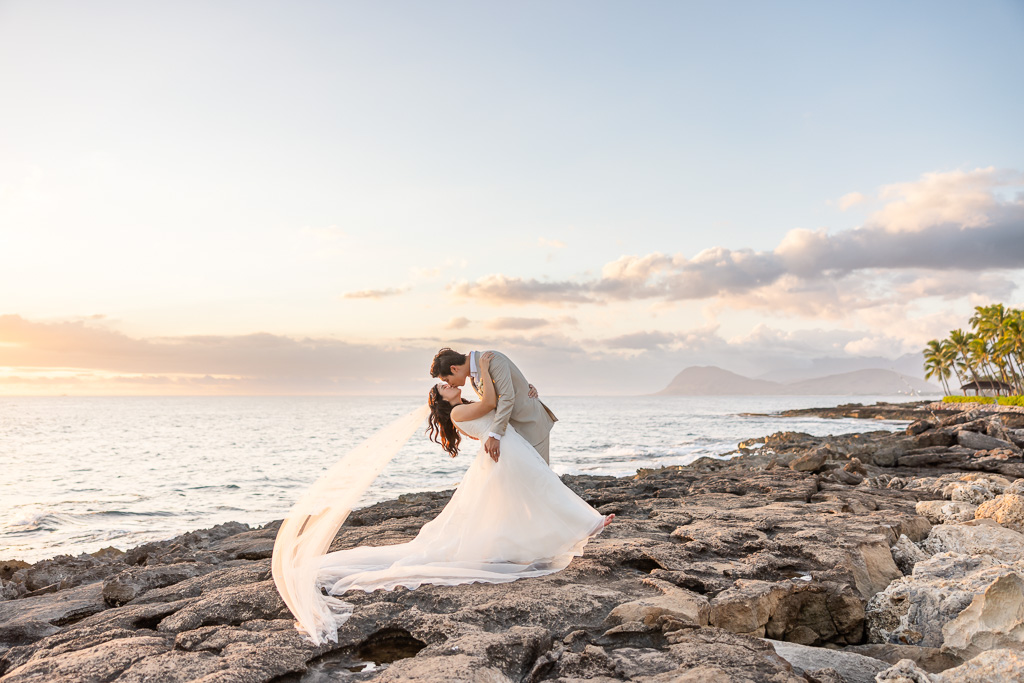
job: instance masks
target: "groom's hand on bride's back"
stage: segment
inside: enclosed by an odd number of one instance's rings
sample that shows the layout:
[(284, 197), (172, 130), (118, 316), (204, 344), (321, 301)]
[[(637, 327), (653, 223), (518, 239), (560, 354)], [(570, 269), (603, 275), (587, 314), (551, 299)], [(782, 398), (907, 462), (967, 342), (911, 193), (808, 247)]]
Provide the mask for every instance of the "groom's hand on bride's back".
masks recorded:
[(490, 457), (497, 463), (500, 455), (500, 441), (493, 437), (489, 437), (484, 445), (485, 450)]
[(530, 398), (534, 398), (535, 399), (539, 397), (539, 393), (534, 385), (529, 384), (529, 390), (528, 394)]

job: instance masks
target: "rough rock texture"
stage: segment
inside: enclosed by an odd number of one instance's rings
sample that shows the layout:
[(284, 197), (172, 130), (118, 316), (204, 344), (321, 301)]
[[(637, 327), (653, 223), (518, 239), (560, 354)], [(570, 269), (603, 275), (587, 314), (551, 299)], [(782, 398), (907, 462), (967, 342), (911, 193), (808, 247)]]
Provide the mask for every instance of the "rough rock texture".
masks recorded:
[(944, 671), (940, 676), (934, 678), (935, 683), (990, 683), (998, 681), (1024, 681), (1024, 657), (1020, 651), (1002, 649), (985, 652), (958, 667)]
[(981, 519), (975, 521), (954, 525), (942, 525), (934, 527), (930, 534), (920, 545), (924, 551), (933, 554), (950, 552), (968, 556), (976, 556), (987, 555), (1001, 561), (1012, 561), (1024, 557), (1024, 535), (1001, 526), (991, 520)]
[(905, 535), (901, 534), (896, 544), (893, 545), (891, 549), (894, 561), (901, 572), (905, 575), (911, 574), (916, 563), (927, 559), (929, 555), (923, 551)]
[(1024, 577), (1024, 560), (1002, 564), (989, 555), (969, 555), (954, 553), (942, 553), (916, 564), (912, 574), (895, 582), (869, 602), (866, 613), (870, 641), (909, 644), (943, 649), (966, 659), (982, 650), (1001, 647), (1020, 637), (1024, 626), (1024, 601), (1017, 590), (1019, 578)]
[(0, 579), (0, 601), (16, 599), (23, 596), (29, 592), (22, 583)]
[(666, 594), (620, 604), (613, 609), (605, 620), (605, 625), (614, 626), (625, 623), (637, 622), (647, 626), (659, 625), (666, 620), (672, 620), (682, 625), (695, 626), (703, 626), (709, 624), (710, 607), (708, 599), (704, 596), (685, 589), (679, 588), (668, 582), (646, 578), (645, 582), (659, 587)]
[(1024, 657), (1018, 650), (998, 649), (985, 652), (973, 659), (960, 665), (937, 674), (930, 674), (910, 659), (904, 659), (877, 675), (875, 680), (881, 683), (993, 683), (1014, 682), (1024, 680)]
[(0, 602), (0, 643), (11, 645), (28, 643), (60, 631), (62, 626), (104, 610), (106, 606), (102, 598), (100, 583), (93, 583), (53, 593)]
[(877, 683), (933, 683), (934, 679), (925, 671), (918, 667), (914, 661), (909, 659), (902, 659), (891, 667), (877, 674), (875, 679)]
[(974, 578), (976, 574), (989, 570), (995, 563), (988, 557), (973, 557), (950, 553), (945, 553), (916, 564), (911, 575), (896, 581), (869, 601), (866, 612), (869, 641), (907, 644), (938, 648), (943, 644), (942, 626), (956, 617), (971, 601), (975, 593), (983, 591), (985, 585), (995, 577), (990, 575)]
[(1024, 532), (1024, 495), (1012, 494), (1007, 493), (985, 502), (980, 505), (975, 514), (977, 518), (988, 518), (1007, 528), (1020, 532)]
[(930, 673), (938, 673), (957, 666), (963, 663), (960, 658), (939, 648), (932, 648), (909, 645), (885, 643), (871, 643), (845, 648), (845, 651), (865, 655), (893, 665), (904, 659), (911, 659), (919, 667)]
[(731, 589), (722, 592), (713, 599), (711, 606), (710, 624), (734, 632), (785, 640), (810, 645), (819, 645), (827, 642), (842, 643), (857, 643), (862, 641), (864, 624), (864, 603), (849, 587), (828, 582), (815, 584), (799, 581), (780, 582), (748, 581), (741, 580)]
[[(273, 586), (261, 547), (276, 534), (277, 524), (259, 530), (231, 524), (134, 549), (117, 558), (75, 563), (100, 579), (86, 585), (0, 603), (2, 631), (7, 652), (0, 661), (2, 683), (40, 676), (54, 680), (191, 680), (205, 676), (266, 680), (313, 670), (324, 673), (381, 659), (373, 674), (391, 680), (463, 675), (515, 680), (581, 676), (589, 670), (616, 680), (640, 679), (690, 667), (708, 674), (762, 680), (760, 671), (799, 681), (784, 660), (765, 658), (771, 647), (745, 633), (751, 632), (807, 644), (847, 644), (863, 642), (865, 600), (900, 574), (888, 546), (903, 534), (920, 540), (930, 526), (914, 512), (918, 493), (819, 482), (817, 478), (786, 469), (721, 469), (679, 468), (644, 471), (634, 478), (566, 477), (567, 483), (603, 512), (616, 512), (616, 522), (562, 573), (503, 585), (433, 586), (347, 595), (356, 612), (340, 631), (338, 643), (319, 649), (303, 644)], [(450, 491), (390, 501), (355, 512), (332, 547), (406, 541), (447, 502)], [(745, 591), (754, 591), (763, 604), (750, 626), (738, 623)], [(518, 644), (489, 636), (516, 627), (522, 628)], [(715, 608), (721, 622), (742, 633), (736, 635), (709, 625)], [(401, 653), (390, 665), (377, 651)], [(53, 573), (61, 562), (54, 560), (46, 568)]]
[[(914, 411), (912, 430), (819, 437), (788, 431), (744, 442), (731, 460), (705, 458), (688, 466), (639, 471), (635, 477), (565, 476), (563, 481), (604, 514), (616, 513), (616, 521), (561, 573), (499, 585), (475, 584), (346, 594), (356, 609), (333, 643), (315, 648), (297, 632), (271, 581), (269, 563), (278, 522), (257, 529), (233, 522), (131, 549), (27, 563), (0, 562), (0, 682), (41, 681), (357, 681), (717, 681), (834, 682), (860, 680), (861, 654), (889, 664), (909, 657), (926, 677), (974, 665), (972, 677), (1018, 661), (1004, 651), (984, 652), (989, 647), (1021, 647), (1015, 613), (1006, 607), (1020, 596), (1024, 535), (997, 523), (1010, 515), (963, 522), (974, 508), (1024, 494), (1024, 463), (1013, 449), (972, 449), (960, 443), (965, 431), (1015, 445), (1022, 440), (1002, 416), (981, 412), (937, 415), (894, 406), (880, 411)], [(331, 549), (407, 541), (446, 504), (451, 491), (415, 493), (352, 512)], [(956, 653), (975, 658), (960, 666)]]
[(943, 488), (943, 495), (953, 501), (957, 501), (967, 504), (977, 506), (991, 500), (1004, 491), (1008, 482), (1002, 477), (989, 475), (989, 476), (962, 477), (960, 482), (954, 482)]
[(107, 603), (113, 606), (119, 606), (127, 603), (151, 589), (172, 585), (181, 581), (201, 575), (213, 570), (213, 565), (191, 562), (183, 562), (168, 565), (152, 567), (130, 567), (110, 577), (103, 582), (103, 596)]
[(962, 430), (957, 433), (957, 441), (960, 445), (977, 450), (986, 450), (1006, 448), (1018, 452), (1021, 450), (1012, 443), (984, 434), (966, 430)]
[(789, 466), (795, 471), (806, 472), (814, 472), (819, 470), (826, 461), (827, 457), (827, 453), (819, 450), (808, 454), (799, 456), (792, 461)]
[(970, 659), (986, 650), (1007, 648), (1024, 651), (1024, 578), (1020, 573), (1010, 572), (1001, 576), (986, 587), (984, 593), (975, 596), (970, 605), (954, 619), (943, 626), (943, 649), (951, 652), (964, 659)]
[(916, 504), (916, 512), (933, 524), (953, 524), (974, 519), (978, 506), (967, 502), (955, 501), (933, 500), (935, 501), (922, 501)]
[(782, 411), (779, 415), (796, 417), (813, 416), (831, 419), (844, 418), (875, 419), (922, 421), (931, 424), (930, 420), (935, 418), (925, 407), (931, 402), (927, 401), (918, 401), (894, 404), (890, 403), (880, 403), (869, 406), (858, 403), (844, 404), (836, 407), (820, 408), (794, 409)]
[(848, 683), (873, 683), (876, 674), (890, 667), (889, 663), (861, 654), (839, 650), (810, 647), (794, 643), (769, 640), (777, 654), (790, 663), (797, 674), (822, 669), (833, 669)]

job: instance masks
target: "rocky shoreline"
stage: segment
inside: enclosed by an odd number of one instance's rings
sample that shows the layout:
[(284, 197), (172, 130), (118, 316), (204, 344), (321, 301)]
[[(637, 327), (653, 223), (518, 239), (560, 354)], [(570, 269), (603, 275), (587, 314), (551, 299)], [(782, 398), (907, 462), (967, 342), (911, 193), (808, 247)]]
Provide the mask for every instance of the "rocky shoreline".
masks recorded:
[[(278, 522), (254, 529), (235, 522), (130, 549), (26, 563), (0, 561), (0, 683), (31, 681), (305, 681), (626, 681), (923, 682), (1020, 680), (1024, 677), (1024, 432), (1004, 414), (974, 410), (943, 412), (894, 404), (885, 419), (914, 419), (905, 431), (819, 437), (789, 431), (747, 441), (732, 460), (704, 458), (688, 466), (639, 471), (635, 477), (564, 476), (566, 483), (615, 522), (561, 573), (500, 585), (476, 584), (345, 594), (356, 610), (333, 643), (314, 648), (297, 631), (270, 578), (270, 558)], [(445, 505), (452, 491), (411, 494), (352, 512), (331, 549), (407, 541)]]
[(851, 418), (858, 419), (903, 420), (915, 421), (924, 417), (939, 420), (949, 412), (961, 412), (969, 410), (980, 410), (984, 412), (998, 412), (1003, 413), (1004, 426), (1012, 428), (1024, 428), (1024, 408), (1018, 407), (976, 403), (944, 403), (940, 401), (922, 400), (913, 402), (891, 403), (881, 402), (868, 406), (858, 403), (844, 404), (839, 406), (823, 408), (792, 409), (779, 412), (776, 416), (789, 417), (814, 416), (828, 419)]
[(857, 419), (912, 420), (920, 419), (922, 410), (926, 410), (931, 401), (921, 401), (890, 403), (878, 403), (866, 406), (860, 403), (845, 404), (833, 407), (820, 408), (792, 409), (779, 412), (778, 415), (785, 417), (793, 417), (814, 416), (828, 419), (851, 418)]

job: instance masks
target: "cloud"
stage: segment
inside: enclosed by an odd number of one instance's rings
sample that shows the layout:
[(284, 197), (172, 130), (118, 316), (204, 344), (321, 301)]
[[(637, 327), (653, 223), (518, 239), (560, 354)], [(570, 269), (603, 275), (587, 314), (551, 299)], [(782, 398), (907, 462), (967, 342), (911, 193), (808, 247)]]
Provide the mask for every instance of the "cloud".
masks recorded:
[(767, 286), (721, 295), (714, 306), (718, 309), (728, 308), (736, 310), (768, 310), (780, 314), (838, 320), (846, 317), (853, 312), (881, 304), (879, 300), (870, 296), (865, 288), (870, 279), (852, 276), (826, 278), (804, 279), (794, 275), (785, 274)]
[(379, 299), (388, 297), (397, 296), (409, 291), (410, 287), (402, 287), (400, 288), (369, 289), (350, 292), (343, 294), (341, 298), (348, 299)]
[(652, 349), (670, 344), (677, 339), (676, 335), (671, 333), (658, 331), (640, 332), (623, 335), (605, 340), (604, 344), (610, 348), (639, 349)]
[(905, 346), (901, 341), (887, 335), (879, 334), (877, 335), (867, 335), (855, 340), (851, 341), (844, 345), (843, 349), (845, 353), (856, 356), (875, 356), (891, 354), (894, 349), (899, 349)]
[(376, 372), (385, 373), (392, 379), (426, 378), (433, 345), (417, 342), (389, 346), (351, 343), (331, 338), (297, 338), (261, 333), (232, 336), (206, 335), (143, 339), (132, 338), (120, 332), (79, 321), (59, 322), (34, 322), (17, 315), (0, 315), (0, 367), (49, 369), (52, 373), (72, 369), (100, 372), (102, 380), (114, 375), (161, 375), (181, 384), (208, 376), (217, 383), (235, 379), (249, 390), (336, 392), (347, 393), (348, 384), (373, 381)]
[(878, 196), (889, 203), (872, 217), (875, 224), (883, 225), (891, 232), (920, 232), (933, 226), (950, 224), (965, 228), (988, 227), (1003, 208), (992, 190), (997, 187), (1018, 186), (1024, 182), (1024, 174), (990, 167), (968, 171), (955, 171), (943, 173), (928, 173), (916, 182), (891, 184), (882, 188)]
[(863, 194), (859, 192), (852, 192), (842, 196), (838, 203), (841, 210), (845, 211), (852, 207), (862, 203), (866, 201), (867, 197)]
[(553, 322), (549, 319), (545, 318), (509, 317), (500, 317), (486, 321), (485, 326), (487, 329), (500, 330), (529, 330), (547, 326)]
[[(945, 337), (950, 330), (963, 326), (970, 313), (969, 309), (959, 311), (944, 306), (940, 311), (921, 315), (912, 315), (908, 305), (904, 304), (895, 304), (863, 310), (859, 315), (862, 325), (874, 335), (886, 335), (899, 341), (902, 345), (893, 345), (894, 350), (901, 348), (905, 351), (919, 351), (929, 339)], [(984, 303), (991, 303), (991, 299), (986, 299)]]
[(468, 348), (485, 349), (505, 349), (528, 350), (534, 353), (541, 353), (549, 357), (562, 354), (573, 354), (579, 359), (589, 358), (593, 359), (593, 352), (579, 342), (565, 335), (556, 333), (547, 333), (533, 336), (526, 336), (511, 334), (505, 334), (482, 336), (475, 335), (459, 337), (451, 340), (456, 350)]
[(817, 353), (830, 353), (841, 350), (843, 346), (860, 335), (859, 331), (843, 330), (805, 329), (799, 330), (784, 330), (772, 327), (764, 323), (758, 323), (750, 331), (727, 340), (728, 345), (735, 348), (757, 349), (762, 352), (776, 354), (780, 353), (805, 356)]
[(719, 326), (715, 323), (683, 332), (653, 331), (644, 331), (622, 335), (606, 339), (601, 342), (603, 346), (614, 349), (645, 350), (671, 350), (691, 353), (726, 346), (726, 342), (718, 333)]
[(936, 297), (946, 301), (950, 301), (974, 295), (994, 300), (1008, 300), (1017, 286), (1013, 281), (1003, 275), (994, 273), (958, 273), (951, 271), (940, 273), (925, 271), (910, 271), (893, 278), (892, 289), (901, 301), (908, 302), (927, 297)]
[(488, 320), (483, 325), (486, 329), (495, 330), (517, 330), (522, 331), (536, 329), (545, 327), (574, 326), (578, 325), (578, 321), (573, 316), (560, 316), (558, 317), (546, 317), (542, 318), (530, 317), (500, 317)]
[[(494, 318), (481, 322), (475, 323), (479, 328), (498, 331), (510, 330), (515, 331), (525, 331), (554, 326), (575, 326), (579, 324), (575, 317), (568, 316), (538, 318), (534, 317), (502, 317)], [(444, 329), (454, 330), (463, 329), (475, 324), (467, 317), (457, 317), (449, 320)]]
[(590, 295), (587, 284), (570, 282), (545, 282), (532, 279), (510, 278), (503, 275), (488, 275), (472, 283), (465, 281), (454, 283), (448, 286), (448, 291), (458, 298), (473, 299), (491, 305), (506, 303), (514, 304), (537, 303), (553, 306), (559, 306), (569, 303), (578, 303), (593, 302), (594, 298)]
[[(1024, 180), (1020, 174), (985, 169), (941, 174), (927, 174), (917, 182), (886, 186), (880, 194), (890, 201), (862, 226), (843, 231), (796, 229), (789, 232), (772, 251), (710, 247), (690, 258), (657, 253), (624, 256), (605, 265), (598, 279), (551, 281), (492, 274), (471, 282), (457, 282), (447, 288), (454, 296), (488, 305), (529, 304), (561, 306), (647, 299), (670, 301), (718, 299), (741, 308), (775, 308), (841, 317), (848, 310), (879, 305), (888, 295), (871, 296), (868, 286), (849, 275), (860, 274), (876, 282), (908, 270), (973, 272), (1024, 268), (1024, 198), (1001, 200), (994, 190)], [(1004, 279), (1001, 291), (1006, 291), (1009, 281)]]

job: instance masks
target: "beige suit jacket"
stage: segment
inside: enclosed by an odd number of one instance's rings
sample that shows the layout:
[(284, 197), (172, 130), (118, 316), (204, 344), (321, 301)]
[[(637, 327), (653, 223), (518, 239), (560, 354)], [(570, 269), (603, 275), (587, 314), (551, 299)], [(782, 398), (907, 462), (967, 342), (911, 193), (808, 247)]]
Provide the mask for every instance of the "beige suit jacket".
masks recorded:
[[(496, 390), (497, 402), (495, 417), (489, 431), (503, 436), (509, 423), (528, 441), (535, 446), (545, 443), (552, 427), (557, 418), (549, 408), (540, 400), (529, 396), (529, 383), (516, 365), (500, 352), (493, 351), (494, 355), (489, 367), (489, 373)], [(480, 396), (479, 388), (474, 383), (473, 387)], [(479, 367), (479, 356), (476, 360)]]

